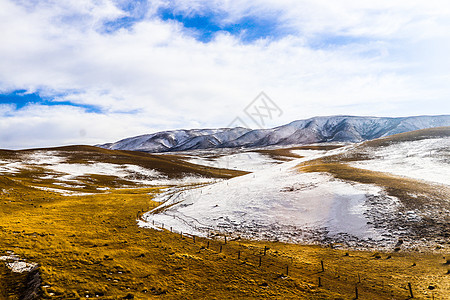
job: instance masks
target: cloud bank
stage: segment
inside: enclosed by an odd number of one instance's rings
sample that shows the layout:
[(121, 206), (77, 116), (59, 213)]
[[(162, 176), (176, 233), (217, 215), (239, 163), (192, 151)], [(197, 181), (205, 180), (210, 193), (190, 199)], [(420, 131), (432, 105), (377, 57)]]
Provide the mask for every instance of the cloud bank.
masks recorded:
[(159, 130), (200, 127), (226, 127), (261, 91), (265, 91), (284, 111), (283, 115), (268, 122), (267, 126), (274, 126), (307, 117), (338, 114), (396, 116), (449, 113), (450, 80), (450, 62), (447, 57), (450, 50), (450, 4), (445, 1), (373, 1), (369, 3), (341, 0), (336, 1), (258, 0), (213, 1), (199, 0), (182, 1), (72, 0), (13, 1), (0, 0), (0, 93), (7, 95), (19, 90), (27, 94), (35, 93), (46, 99), (45, 103), (35, 101), (20, 107), (13, 100), (0, 102), (0, 148), (22, 148), (71, 144), (95, 144)]

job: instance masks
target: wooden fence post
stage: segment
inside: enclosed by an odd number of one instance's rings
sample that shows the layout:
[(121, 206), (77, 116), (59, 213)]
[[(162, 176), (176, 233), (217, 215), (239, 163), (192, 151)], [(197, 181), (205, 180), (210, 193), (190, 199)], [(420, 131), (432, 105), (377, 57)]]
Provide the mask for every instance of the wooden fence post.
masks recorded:
[(289, 273), (289, 265), (286, 265), (286, 274), (288, 277)]
[(321, 277), (318, 277), (318, 287), (322, 287)]
[(259, 255), (259, 267), (261, 267), (262, 259), (261, 255), (260, 257)]
[(355, 289), (355, 299), (358, 299), (358, 295), (359, 297), (358, 292), (358, 288), (356, 284)]
[(408, 283), (408, 286), (410, 294), (410, 298), (414, 298), (413, 294), (412, 289), (411, 283)]
[(324, 271), (324, 263), (322, 259), (321, 261), (321, 267), (323, 273)]

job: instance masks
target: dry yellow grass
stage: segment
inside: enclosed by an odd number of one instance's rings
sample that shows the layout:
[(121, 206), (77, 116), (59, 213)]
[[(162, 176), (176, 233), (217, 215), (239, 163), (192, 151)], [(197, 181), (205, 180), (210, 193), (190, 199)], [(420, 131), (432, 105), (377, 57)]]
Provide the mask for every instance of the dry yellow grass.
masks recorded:
[[(79, 299), (88, 296), (103, 299), (120, 299), (132, 295), (137, 299), (161, 298), (174, 299), (259, 299), (263, 298), (280, 299), (352, 299), (357, 284), (361, 299), (407, 299), (406, 283), (411, 282), (417, 299), (431, 299), (431, 291), (427, 287), (433, 284), (435, 299), (443, 299), (448, 289), (448, 275), (444, 275), (447, 270), (441, 255), (417, 253), (383, 253), (379, 259), (371, 252), (339, 250), (321, 247), (247, 241), (230, 241), (224, 246), (222, 239), (210, 240), (208, 249), (206, 239), (183, 237), (174, 233), (137, 228), (135, 219), (138, 213), (155, 206), (152, 198), (158, 189), (113, 190), (108, 194), (98, 194), (90, 196), (63, 197), (57, 194), (30, 189), (17, 183), (13, 186), (8, 178), (2, 177), (2, 188), (9, 190), (2, 196), (0, 220), (0, 251), (10, 250), (28, 260), (39, 263), (43, 284), (42, 299)], [(12, 281), (21, 279), (4, 275), (1, 279), (0, 295), (5, 295), (9, 285), (10, 299), (18, 299), (11, 290)], [(321, 272), (320, 260), (325, 261), (325, 272)], [(264, 246), (270, 247), (266, 254), (262, 256)], [(323, 287), (317, 286), (321, 276)], [(237, 259), (238, 251), (241, 251), (241, 259)], [(289, 276), (284, 276), (288, 265)], [(261, 255), (262, 265), (258, 266)], [(358, 274), (362, 280), (358, 284)]]

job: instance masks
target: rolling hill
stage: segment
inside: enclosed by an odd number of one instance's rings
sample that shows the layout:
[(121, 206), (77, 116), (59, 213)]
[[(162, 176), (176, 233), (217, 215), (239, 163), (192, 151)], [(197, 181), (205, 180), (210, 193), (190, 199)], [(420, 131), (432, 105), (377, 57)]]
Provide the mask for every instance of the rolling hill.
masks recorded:
[(23, 184), (30, 187), (67, 194), (76, 195), (83, 193), (99, 193), (111, 188), (162, 186), (172, 185), (205, 183), (220, 178), (229, 178), (247, 173), (239, 170), (230, 170), (193, 164), (186, 161), (180, 156), (170, 155), (154, 155), (140, 152), (130, 151), (109, 150), (90, 146), (68, 146), (63, 147), (15, 151), (7, 150), (0, 150), (0, 176), (2, 180), (12, 181), (16, 184)]

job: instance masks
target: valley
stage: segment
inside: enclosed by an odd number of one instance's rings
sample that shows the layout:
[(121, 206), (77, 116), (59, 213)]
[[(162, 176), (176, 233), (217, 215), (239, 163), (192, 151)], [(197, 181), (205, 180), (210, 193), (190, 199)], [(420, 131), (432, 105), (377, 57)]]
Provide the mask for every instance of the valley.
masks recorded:
[[(360, 299), (407, 299), (412, 291), (415, 299), (446, 299), (449, 292), (449, 215), (448, 156), (450, 129), (446, 127), (412, 132), (356, 144), (340, 143), (245, 149), (208, 149), (162, 154), (153, 154), (80, 146), (0, 152), (0, 261), (0, 299), (32, 299), (37, 295), (44, 299), (147, 299), (151, 298), (184, 299), (264, 298), (275, 299), (353, 299), (358, 292)], [(13, 267), (29, 267), (24, 273), (13, 272)]]

